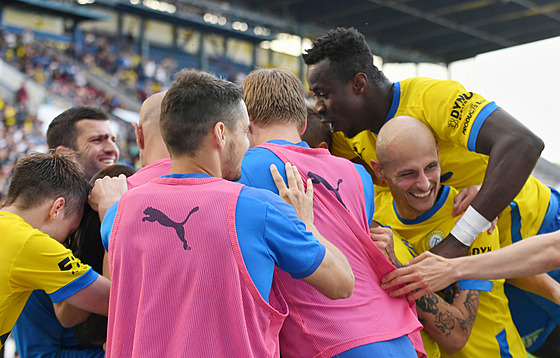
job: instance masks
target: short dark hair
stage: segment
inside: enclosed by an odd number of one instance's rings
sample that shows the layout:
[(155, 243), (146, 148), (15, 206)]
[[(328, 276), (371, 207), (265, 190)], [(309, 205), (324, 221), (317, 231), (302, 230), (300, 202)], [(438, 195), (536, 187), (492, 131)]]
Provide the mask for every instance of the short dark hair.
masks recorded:
[(50, 149), (55, 149), (59, 146), (64, 146), (75, 150), (79, 150), (76, 148), (77, 130), (75, 124), (80, 120), (84, 119), (105, 120), (109, 120), (109, 117), (107, 113), (101, 109), (90, 106), (78, 106), (69, 109), (63, 112), (53, 119), (48, 128), (47, 133), (47, 144)]
[(82, 209), (87, 201), (91, 186), (83, 179), (83, 170), (76, 160), (74, 154), (52, 153), (33, 153), (21, 158), (16, 163), (4, 206), (13, 205), (17, 202), (18, 207), (25, 210), (41, 205), (44, 200), (64, 197), (66, 206), (65, 215), (66, 218)]
[(321, 121), (323, 117), (322, 115), (315, 112), (313, 104), (307, 103), (307, 124), (305, 132), (301, 135), (301, 139), (306, 142), (309, 146), (313, 148), (317, 148), (321, 142), (325, 142), (330, 150), (332, 142), (332, 132), (330, 124)]
[(248, 74), (243, 82), (244, 97), (248, 112), (251, 116), (252, 122), (265, 127), (270, 124), (283, 123), (290, 123), (296, 125), (301, 130), (304, 126), (306, 115), (304, 87), (299, 78), (291, 72), (286, 70), (275, 68), (269, 69), (258, 69)]
[(365, 73), (371, 82), (378, 83), (387, 79), (383, 74), (373, 63), (373, 56), (364, 36), (355, 28), (339, 28), (328, 31), (327, 34), (312, 41), (312, 48), (307, 50), (302, 56), (306, 65), (313, 65), (325, 59), (329, 60), (333, 66), (331, 68), (339, 80), (346, 82), (351, 80), (359, 73)]
[(202, 142), (212, 127), (219, 122), (223, 122), (229, 130), (235, 130), (243, 99), (243, 93), (241, 87), (233, 83), (203, 71), (192, 69), (183, 69), (175, 75), (174, 82), (162, 100), (160, 122), (161, 133), (170, 155), (185, 155), (194, 156), (200, 148)]
[[(103, 246), (100, 232), (101, 222), (100, 224), (99, 214), (86, 204), (83, 217), (78, 229), (75, 233), (70, 236), (70, 248), (76, 257), (79, 257), (81, 261), (89, 265), (97, 272), (102, 272), (103, 268), (103, 261), (105, 250)], [(77, 341), (83, 345), (88, 345), (101, 344), (106, 341), (107, 331), (107, 317), (92, 313), (86, 321), (73, 327), (74, 335)], [(124, 165), (115, 164), (102, 169), (92, 177), (89, 184), (93, 185), (96, 179), (106, 177), (104, 176), (116, 177), (123, 173), (127, 178), (136, 172), (134, 169)]]

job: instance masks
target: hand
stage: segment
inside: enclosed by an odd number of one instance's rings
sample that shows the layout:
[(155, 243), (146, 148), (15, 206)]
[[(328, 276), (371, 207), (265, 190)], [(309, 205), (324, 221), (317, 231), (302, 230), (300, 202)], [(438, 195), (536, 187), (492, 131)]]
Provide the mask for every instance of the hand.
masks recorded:
[(302, 178), (297, 168), (289, 163), (285, 163), (286, 176), (288, 183), (287, 187), (282, 177), (279, 173), (275, 165), (270, 165), (270, 170), (274, 181), (278, 189), (280, 197), (289, 204), (293, 206), (298, 216), (307, 226), (312, 225), (314, 221), (313, 206), (313, 185), (311, 179), (307, 179), (307, 191), (305, 191)]
[(97, 179), (91, 192), (89, 195), (88, 202), (93, 209), (99, 213), (100, 219), (102, 221), (106, 211), (112, 205), (119, 200), (122, 195), (128, 190), (126, 177), (123, 173), (117, 177), (109, 177), (107, 176), (101, 179)]
[(391, 229), (387, 227), (380, 226), (377, 222), (374, 222), (370, 228), (370, 237), (379, 249), (384, 253), (387, 258), (394, 266), (398, 267), (402, 266), (396, 258), (394, 251), (393, 233)]
[(453, 265), (453, 260), (446, 259), (428, 252), (425, 252), (405, 265), (405, 267), (396, 269), (383, 277), (381, 287), (386, 290), (392, 289), (397, 286), (404, 285), (390, 292), (391, 297), (408, 295), (408, 301), (414, 301), (419, 298), (430, 292), (436, 292), (445, 288), (455, 281)]
[(482, 185), (476, 185), (474, 186), (468, 187), (461, 190), (454, 199), (454, 203), (453, 207), (452, 216), (455, 217), (459, 216), (465, 212), (468, 207), (472, 202), (478, 193)]

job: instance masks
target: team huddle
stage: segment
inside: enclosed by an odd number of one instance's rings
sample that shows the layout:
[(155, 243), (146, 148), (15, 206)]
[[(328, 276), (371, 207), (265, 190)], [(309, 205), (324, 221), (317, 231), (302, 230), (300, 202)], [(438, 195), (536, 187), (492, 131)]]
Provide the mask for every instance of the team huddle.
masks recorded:
[[(393, 83), (373, 65), (373, 57), (364, 37), (354, 29), (338, 28), (315, 40), (303, 58), (308, 66), (307, 80), (316, 104), (307, 104), (303, 82), (288, 70), (259, 68), (247, 75), (241, 86), (199, 70), (185, 69), (177, 73), (169, 90), (151, 96), (143, 103), (135, 130), (143, 168), (137, 171), (116, 164), (119, 152), (106, 113), (91, 107), (75, 107), (54, 118), (47, 132), (50, 154), (32, 154), (18, 161), (0, 217), (6, 245), (0, 254), (0, 333), (2, 346), (11, 332), (22, 357), (66, 351), (90, 357), (402, 357), (526, 357), (529, 352), (554, 351), (554, 343), (547, 339), (560, 323), (560, 274), (552, 269), (560, 268), (560, 238), (555, 233), (560, 227), (560, 193), (529, 176), (545, 144), (498, 105), (452, 81), (418, 78)], [(540, 260), (524, 258), (529, 246)]]

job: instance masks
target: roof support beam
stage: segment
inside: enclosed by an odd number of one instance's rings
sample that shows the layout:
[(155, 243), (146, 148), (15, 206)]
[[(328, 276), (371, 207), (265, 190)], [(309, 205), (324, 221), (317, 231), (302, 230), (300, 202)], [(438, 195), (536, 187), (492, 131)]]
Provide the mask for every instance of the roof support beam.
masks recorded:
[(439, 25), (450, 29), (459, 32), (487, 41), (492, 42), (502, 47), (508, 47), (517, 45), (517, 43), (472, 27), (460, 24), (437, 15), (414, 8), (392, 0), (367, 0), (370, 2), (378, 4), (416, 17), (420, 19), (426, 20)]

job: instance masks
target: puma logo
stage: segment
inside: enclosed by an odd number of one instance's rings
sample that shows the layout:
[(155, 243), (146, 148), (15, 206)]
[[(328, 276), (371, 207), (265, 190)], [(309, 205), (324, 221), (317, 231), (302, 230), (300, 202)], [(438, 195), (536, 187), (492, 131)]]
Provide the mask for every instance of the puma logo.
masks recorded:
[(327, 189), (333, 192), (339, 202), (346, 208), (346, 207), (339, 193), (340, 188), (339, 188), (341, 183), (343, 182), (343, 179), (339, 179), (337, 184), (337, 188), (336, 189), (322, 177), (312, 172), (308, 172), (308, 177), (312, 179), (312, 183), (315, 184), (322, 184)]
[(355, 147), (354, 145), (353, 150), (359, 157), (363, 159), (363, 156), (362, 155), (365, 150), (365, 148), (361, 148), (363, 149), (360, 151), (358, 150), (356, 146)]
[(166, 227), (171, 227), (176, 231), (177, 235), (183, 244), (184, 250), (191, 250), (191, 248), (188, 244), (185, 238), (185, 234), (184, 225), (188, 220), (191, 215), (195, 212), (199, 210), (198, 205), (190, 211), (188, 215), (184, 221), (179, 223), (175, 222), (167, 217), (164, 213), (157, 209), (150, 207), (146, 208), (143, 213), (148, 216), (142, 218), (142, 222), (148, 221), (149, 222), (157, 222), (162, 225)]

